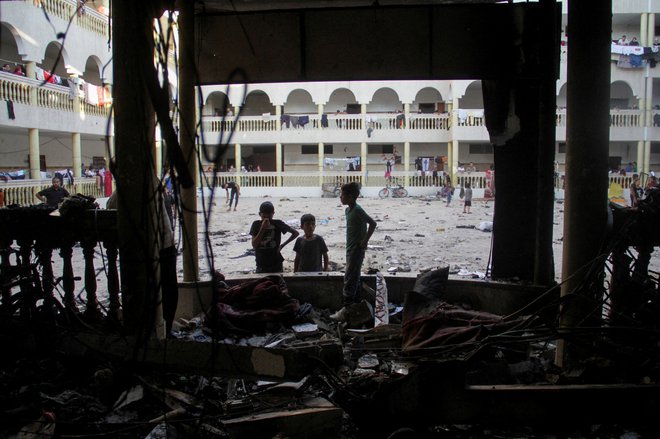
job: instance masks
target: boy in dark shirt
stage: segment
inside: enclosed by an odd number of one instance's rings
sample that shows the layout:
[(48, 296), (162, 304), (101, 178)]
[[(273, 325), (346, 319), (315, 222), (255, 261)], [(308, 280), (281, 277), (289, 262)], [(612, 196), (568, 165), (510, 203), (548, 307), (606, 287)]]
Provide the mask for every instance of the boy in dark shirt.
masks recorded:
[[(274, 211), (274, 205), (270, 202), (266, 201), (261, 204), (259, 211), (261, 219), (253, 222), (250, 231), (252, 238), (252, 245), (255, 250), (256, 266), (256, 273), (277, 273), (283, 271), (283, 258), (280, 252), (283, 247), (299, 236), (299, 232), (282, 221), (277, 219), (273, 219)], [(280, 244), (281, 240), (281, 234), (291, 233), (291, 235), (284, 243)]]
[(304, 214), (301, 218), (301, 227), (304, 232), (304, 236), (297, 238), (293, 249), (296, 255), (294, 263), (294, 272), (314, 272), (327, 271), (328, 267), (328, 249), (324, 240), (321, 236), (314, 234), (315, 228), (315, 217), (311, 214)]

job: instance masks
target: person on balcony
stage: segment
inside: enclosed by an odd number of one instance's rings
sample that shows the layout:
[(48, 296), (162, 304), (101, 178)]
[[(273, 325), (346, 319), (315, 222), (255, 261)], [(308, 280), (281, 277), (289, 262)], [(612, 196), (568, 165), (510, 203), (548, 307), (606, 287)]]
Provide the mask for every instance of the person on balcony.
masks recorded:
[(64, 198), (70, 196), (69, 192), (61, 186), (61, 180), (57, 177), (52, 177), (52, 186), (43, 190), (39, 191), (36, 196), (39, 200), (45, 203), (48, 207), (57, 208)]
[(617, 41), (617, 45), (624, 45), (622, 46), (628, 45), (628, 42), (626, 38), (626, 35), (622, 35), (622, 37)]
[(6, 72), (11, 73), (11, 68), (9, 64), (4, 64), (2, 68), (2, 71)]
[(632, 46), (638, 46), (640, 45), (636, 37), (633, 37), (630, 42), (629, 45)]
[(22, 65), (18, 64), (20, 65), (16, 65), (16, 66), (13, 73), (17, 75), (24, 76), (26, 76), (25, 71), (24, 73)]

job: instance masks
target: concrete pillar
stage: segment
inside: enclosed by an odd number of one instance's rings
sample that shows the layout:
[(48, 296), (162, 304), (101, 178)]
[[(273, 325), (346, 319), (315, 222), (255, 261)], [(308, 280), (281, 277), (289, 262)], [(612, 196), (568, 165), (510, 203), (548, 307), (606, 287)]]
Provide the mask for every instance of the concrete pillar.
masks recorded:
[[(198, 172), (198, 163), (195, 145), (195, 80), (196, 82), (194, 47), (195, 29), (194, 6), (193, 2), (182, 0), (177, 0), (176, 5), (179, 15), (179, 71), (178, 86), (180, 118), (179, 140), (184, 157), (187, 163), (187, 168), (193, 178), (199, 179)], [(188, 188), (182, 188), (181, 197), (183, 224), (183, 245), (185, 250), (183, 254), (183, 282), (193, 282), (199, 279), (198, 256), (197, 217), (197, 183)]]
[(282, 107), (281, 105), (277, 105), (275, 106), (276, 124), (276, 130), (279, 131), (281, 130), (281, 123)]
[(636, 158), (637, 168), (637, 173), (642, 172), (644, 160), (644, 142), (643, 140), (639, 140), (638, 142), (637, 140)]
[(647, 174), (650, 172), (650, 164), (651, 146), (651, 142), (647, 140), (648, 141), (644, 141), (643, 166), (643, 172)]
[[(593, 309), (593, 300), (599, 301), (599, 297), (585, 298), (586, 294), (593, 293), (584, 291), (585, 277), (590, 270), (597, 272), (604, 269), (604, 261), (600, 256), (603, 242), (607, 234), (608, 202), (609, 108), (610, 86), (610, 49), (612, 0), (602, 0), (597, 2), (570, 1), (568, 5), (568, 33), (570, 37), (570, 48), (568, 58), (566, 179), (561, 297), (573, 295), (573, 299), (563, 304), (560, 320), (560, 331), (580, 325), (594, 326), (599, 324), (600, 313)], [(574, 359), (579, 359), (581, 355), (578, 345), (559, 339), (557, 345), (555, 362), (560, 366), (570, 365)]]
[(281, 177), (282, 169), (282, 159), (283, 155), (282, 144), (280, 143), (276, 143), (276, 165), (277, 181), (277, 185), (278, 187), (282, 186), (282, 175)]
[(541, 50), (554, 56), (545, 56), (541, 58), (542, 70), (539, 87), (539, 128), (537, 164), (538, 168), (536, 191), (536, 212), (534, 283), (538, 285), (552, 285), (555, 281), (554, 259), (552, 246), (553, 240), (554, 198), (554, 167), (556, 135), (556, 80), (553, 67), (558, 60), (558, 55), (554, 49), (555, 41), (554, 35), (558, 33), (557, 24), (554, 18), (556, 7), (556, 0), (541, 0), (542, 9)]
[(362, 129), (366, 129), (366, 122), (365, 120), (367, 112), (367, 104), (361, 104), (361, 113), (362, 117), (360, 123), (361, 123), (361, 127)]
[(455, 182), (454, 178), (456, 175), (458, 166), (459, 150), (459, 140), (453, 140), (451, 146), (451, 151), (449, 171), (451, 177), (453, 182)]
[(404, 164), (404, 173), (405, 171), (404, 184), (406, 186), (408, 186), (410, 181), (409, 173), (410, 167), (410, 142), (404, 142), (404, 158), (403, 156)]
[(407, 128), (409, 127), (410, 119), (410, 104), (408, 103), (404, 103), (404, 110), (405, 124), (405, 128)]
[(459, 102), (459, 98), (454, 96), (452, 99), (451, 106), (451, 123), (452, 127), (454, 127), (458, 126), (458, 116)]
[(119, 243), (124, 334), (137, 336), (140, 341), (156, 335), (160, 337), (165, 336), (161, 308), (159, 252), (162, 245), (155, 196), (157, 181), (154, 172), (151, 142), (154, 135), (154, 110), (148, 97), (146, 80), (143, 75), (135, 75), (136, 71), (143, 71), (143, 63), (154, 58), (154, 43), (152, 28), (155, 12), (151, 7), (152, 2), (116, 2), (112, 10), (113, 31), (114, 91), (113, 96), (115, 132), (117, 136), (116, 165), (113, 171), (116, 179), (118, 203), (117, 220)]
[(648, 46), (652, 46), (656, 35), (655, 34), (655, 13), (648, 13), (648, 22), (647, 29), (648, 27), (647, 38), (647, 44)]
[(241, 153), (242, 155), (241, 148), (241, 144), (236, 143), (238, 144), (235, 144), (234, 154), (235, 164), (235, 172), (239, 174), (242, 164), (242, 158)]
[(324, 144), (325, 143), (321, 142), (318, 145), (318, 164), (319, 180), (319, 184), (322, 188), (322, 186), (324, 182)]
[(35, 128), (29, 128), (28, 131), (29, 157), (30, 179), (41, 179), (40, 168), (40, 153), (39, 134), (39, 130)]
[(650, 46), (650, 44), (648, 44), (648, 13), (641, 13), (640, 16), (640, 40), (639, 42), (641, 46)]
[[(27, 78), (36, 79), (36, 64), (34, 61), (30, 61), (25, 64), (25, 72)], [(37, 105), (37, 88), (33, 86), (29, 86), (29, 97), (30, 105)]]
[(362, 184), (365, 185), (367, 184), (367, 177), (368, 169), (367, 162), (368, 150), (366, 142), (361, 142), (360, 149), (360, 161), (362, 180)]
[(73, 174), (75, 178), (81, 177), (82, 160), (81, 157), (81, 138), (80, 133), (71, 133), (72, 151), (72, 160)]

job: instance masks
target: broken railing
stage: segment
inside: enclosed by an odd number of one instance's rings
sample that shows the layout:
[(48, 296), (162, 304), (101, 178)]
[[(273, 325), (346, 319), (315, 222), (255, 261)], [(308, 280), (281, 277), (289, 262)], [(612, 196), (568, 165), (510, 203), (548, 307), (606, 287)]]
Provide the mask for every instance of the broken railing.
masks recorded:
[[(55, 210), (42, 205), (25, 207), (5, 208), (0, 209), (0, 278), (1, 298), (0, 309), (3, 315), (17, 315), (30, 319), (41, 310), (54, 315), (59, 307), (74, 314), (81, 312), (87, 320), (98, 321), (105, 313), (109, 319), (117, 319), (119, 312), (119, 285), (116, 210), (79, 210), (66, 216), (54, 216), (50, 214)], [(97, 296), (97, 271), (94, 258), (97, 246), (101, 246), (107, 257), (105, 264), (109, 299), (107, 307), (103, 311)], [(73, 256), (74, 251), (82, 251), (84, 258), (84, 273), (74, 273)], [(76, 297), (76, 280), (83, 279), (86, 297), (79, 301)], [(61, 257), (61, 275), (54, 273), (53, 259), (54, 253)], [(78, 303), (82, 303), (84, 310), (79, 309)]]

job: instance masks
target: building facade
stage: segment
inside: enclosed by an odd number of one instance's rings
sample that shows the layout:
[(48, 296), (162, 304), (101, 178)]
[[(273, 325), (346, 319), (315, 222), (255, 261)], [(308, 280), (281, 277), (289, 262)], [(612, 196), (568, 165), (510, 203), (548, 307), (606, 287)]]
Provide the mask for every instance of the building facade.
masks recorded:
[[(409, 185), (433, 185), (433, 169), (456, 175), (465, 170), (485, 174), (494, 161), (491, 144), (485, 127), (481, 81), (468, 79), (428, 81), (377, 81), (253, 84), (244, 86), (206, 85), (199, 89), (199, 143), (204, 169), (228, 172), (259, 171), (276, 175), (275, 184), (287, 184), (286, 176), (300, 173), (355, 172), (372, 176), (376, 186), (382, 184), (388, 160)], [(110, 111), (112, 74), (109, 20), (105, 2), (62, 0), (20, 0), (0, 2), (0, 63), (10, 71), (0, 71), (0, 97), (7, 105), (0, 112), (0, 172), (22, 172), (30, 179), (43, 178), (44, 173), (70, 167), (78, 177), (86, 167), (103, 168), (112, 154), (113, 125)], [(633, 166), (646, 173), (660, 169), (660, 74), (656, 17), (660, 10), (660, 2), (614, 0), (610, 100), (611, 104), (610, 169), (619, 170)], [(557, 83), (556, 168), (559, 175), (564, 169), (566, 137), (566, 60), (571, 38), (562, 30), (560, 77)], [(26, 76), (13, 72), (20, 64)], [(219, 153), (220, 157), (213, 165), (210, 159)], [(566, 23), (566, 7), (564, 3), (563, 27)], [(640, 46), (628, 45), (635, 38)]]

